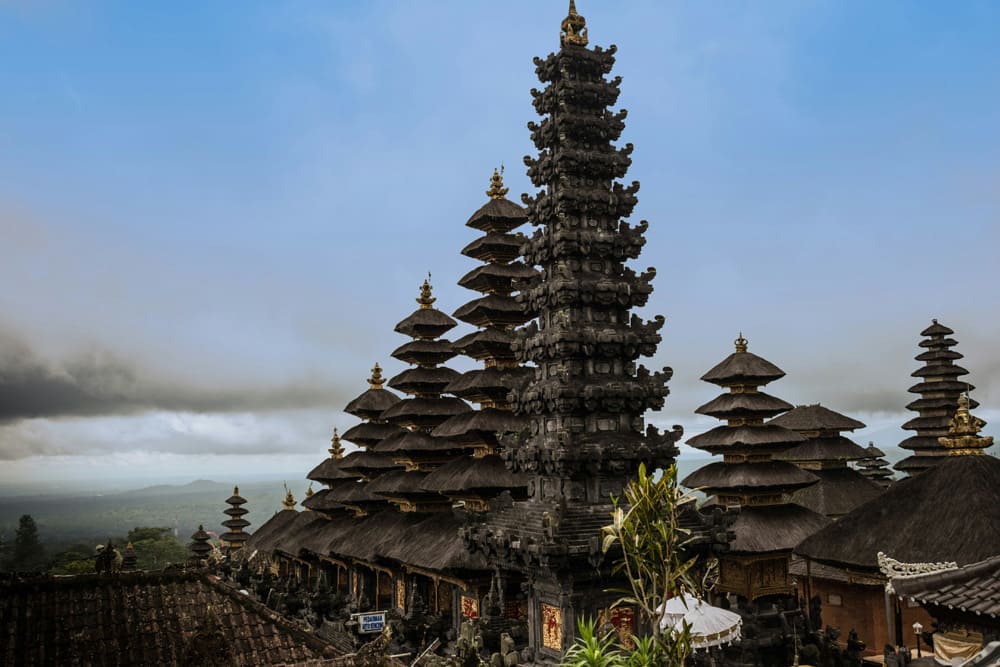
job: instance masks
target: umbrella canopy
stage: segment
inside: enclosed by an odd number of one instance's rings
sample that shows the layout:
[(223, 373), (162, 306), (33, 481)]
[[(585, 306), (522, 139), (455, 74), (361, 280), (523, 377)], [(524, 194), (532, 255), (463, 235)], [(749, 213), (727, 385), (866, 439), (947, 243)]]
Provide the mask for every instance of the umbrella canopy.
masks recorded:
[[(660, 629), (667, 630), (668, 626), (672, 631), (680, 632), (686, 623), (690, 629), (691, 645), (693, 649), (705, 649), (730, 643), (739, 639), (742, 621), (741, 617), (736, 613), (710, 605), (688, 594), (667, 600)], [(671, 611), (684, 611), (679, 617)]]
[(661, 605), (656, 611), (662, 614), (660, 624), (661, 631), (666, 631), (671, 628), (690, 611), (700, 604), (702, 604), (700, 600), (689, 593), (685, 592), (667, 600), (665, 604)]

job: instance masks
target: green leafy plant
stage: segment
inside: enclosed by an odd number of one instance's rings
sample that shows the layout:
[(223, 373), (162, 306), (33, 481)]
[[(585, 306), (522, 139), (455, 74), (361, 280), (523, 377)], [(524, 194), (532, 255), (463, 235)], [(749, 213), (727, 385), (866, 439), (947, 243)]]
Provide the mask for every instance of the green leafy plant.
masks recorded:
[(627, 659), (616, 645), (614, 631), (600, 636), (592, 619), (585, 621), (581, 619), (578, 623), (578, 636), (572, 646), (566, 652), (561, 663), (565, 667), (623, 667), (628, 664)]
[(676, 466), (671, 466), (657, 479), (640, 464), (637, 478), (625, 486), (623, 499), (614, 499), (613, 523), (603, 529), (602, 549), (606, 554), (617, 544), (621, 552), (613, 566), (612, 572), (626, 576), (630, 588), (618, 591), (623, 594), (615, 605), (632, 605), (652, 634), (647, 641), (637, 637), (637, 646), (632, 655), (636, 665), (656, 664), (681, 665), (690, 651), (690, 631), (685, 625), (680, 631), (664, 631), (661, 626), (665, 601), (686, 589), (696, 591), (701, 587), (693, 575), (697, 559), (685, 557), (683, 548), (690, 539), (690, 532), (680, 525), (681, 510), (688, 504), (695, 502), (695, 495), (681, 491), (678, 486)]

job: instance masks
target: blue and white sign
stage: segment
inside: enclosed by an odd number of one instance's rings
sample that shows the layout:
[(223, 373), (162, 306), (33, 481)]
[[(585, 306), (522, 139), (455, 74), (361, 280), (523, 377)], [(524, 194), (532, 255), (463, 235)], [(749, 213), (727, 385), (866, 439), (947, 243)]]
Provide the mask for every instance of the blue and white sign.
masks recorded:
[(356, 615), (356, 619), (358, 623), (359, 633), (377, 633), (382, 631), (385, 626), (386, 620), (386, 612), (382, 611)]

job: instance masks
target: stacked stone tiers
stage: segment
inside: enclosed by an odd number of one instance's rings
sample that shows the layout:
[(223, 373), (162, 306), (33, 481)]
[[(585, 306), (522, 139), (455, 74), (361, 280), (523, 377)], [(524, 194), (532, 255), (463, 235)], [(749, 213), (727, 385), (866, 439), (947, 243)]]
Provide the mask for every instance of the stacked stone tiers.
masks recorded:
[(861, 504), (879, 495), (884, 487), (849, 467), (848, 462), (867, 458), (867, 451), (842, 434), (864, 427), (863, 423), (817, 404), (795, 408), (772, 419), (769, 423), (791, 429), (806, 437), (806, 441), (777, 455), (776, 459), (790, 462), (818, 477), (818, 483), (794, 492), (791, 496), (791, 501), (831, 518), (843, 516)]
[[(918, 345), (926, 350), (914, 357), (925, 364), (911, 374), (920, 381), (907, 390), (911, 393), (919, 394), (920, 398), (908, 404), (906, 409), (917, 412), (918, 416), (901, 425), (904, 430), (915, 431), (915, 435), (908, 437), (898, 445), (915, 453), (895, 464), (895, 468), (910, 475), (916, 474), (934, 465), (949, 454), (946, 448), (940, 444), (939, 438), (948, 435), (949, 422), (956, 412), (960, 395), (973, 389), (972, 385), (959, 379), (970, 372), (954, 363), (964, 356), (953, 349), (958, 342), (950, 337), (955, 331), (935, 321), (919, 334), (925, 338)], [(969, 406), (974, 409), (979, 404), (972, 400)]]
[[(509, 470), (529, 476), (528, 498), (503, 507), (466, 531), (467, 541), (501, 568), (531, 572), (540, 602), (564, 606), (574, 576), (579, 580), (575, 595), (591, 588), (582, 572), (591, 572), (592, 539), (608, 516), (611, 494), (618, 495), (642, 462), (653, 469), (673, 462), (680, 429), (662, 434), (644, 424), (645, 411), (661, 408), (667, 395), (671, 369), (651, 371), (636, 363), (639, 357), (655, 354), (664, 318), (645, 321), (629, 312), (647, 303), (655, 270), (638, 273), (624, 264), (640, 255), (647, 223), (632, 226), (620, 219), (631, 215), (639, 184), (622, 185), (615, 180), (626, 175), (633, 146), (615, 147), (624, 127), (625, 111), (610, 111), (618, 99), (620, 78), (606, 79), (613, 66), (615, 49), (586, 48), (580, 40), (564, 43), (559, 52), (535, 61), (538, 77), (546, 88), (531, 91), (541, 122), (528, 124), (539, 156), (525, 158), (530, 180), (540, 190), (533, 196), (522, 196), (528, 220), (537, 228), (520, 249), (525, 265), (538, 267), (538, 277), (520, 280), (517, 299), (530, 323), (515, 331), (510, 346), (518, 362), (535, 365), (534, 378), (512, 391), (514, 414), (524, 419), (528, 427), (502, 451)], [(490, 232), (466, 251), (489, 246), (494, 253), (513, 260), (513, 247)], [(494, 343), (484, 334), (472, 340), (483, 348)], [(557, 589), (563, 597), (556, 604), (547, 600)], [(549, 576), (563, 577), (560, 584), (542, 582)], [(583, 22), (572, 8), (570, 22)], [(595, 604), (601, 595), (596, 593), (585, 604)]]
[(790, 495), (819, 481), (815, 474), (780, 458), (784, 454), (808, 441), (806, 436), (782, 425), (774, 417), (793, 407), (784, 401), (761, 391), (761, 387), (784, 376), (784, 372), (772, 363), (748, 351), (748, 343), (741, 335), (736, 342), (736, 351), (705, 374), (702, 379), (730, 391), (698, 408), (698, 412), (727, 422), (687, 441), (689, 445), (724, 457), (722, 461), (708, 464), (681, 481), (687, 487), (701, 487), (721, 505), (737, 506), (741, 509), (732, 527), (734, 538), (730, 544), (730, 552), (722, 558), (720, 589), (754, 599), (763, 595), (786, 594), (791, 590), (788, 574), (788, 557), (796, 544), (827, 524), (830, 520), (820, 513), (791, 502)]
[(378, 450), (382, 442), (402, 434), (401, 428), (386, 421), (381, 415), (399, 403), (401, 399), (389, 390), (385, 389), (380, 366), (376, 363), (373, 367), (368, 389), (347, 404), (343, 410), (363, 421), (346, 431), (341, 438), (362, 448), (343, 457), (338, 437), (330, 451), (331, 456), (309, 473), (308, 478), (326, 485), (327, 489), (314, 494), (308, 501), (307, 508), (323, 512), (331, 517), (341, 514), (344, 507), (360, 516), (387, 507), (387, 500), (369, 490), (369, 482), (385, 474), (401, 469), (390, 456)]
[(396, 331), (414, 339), (392, 352), (392, 356), (412, 365), (388, 381), (390, 386), (410, 395), (382, 413), (380, 417), (400, 428), (399, 433), (381, 442), (376, 450), (405, 468), (384, 475), (370, 485), (370, 491), (389, 500), (403, 511), (442, 511), (450, 508), (451, 503), (440, 494), (422, 488), (423, 479), (433, 470), (462, 454), (463, 445), (453, 440), (433, 435), (434, 429), (450, 419), (470, 412), (469, 405), (457, 397), (445, 395), (449, 385), (462, 376), (457, 371), (442, 365), (456, 355), (452, 342), (441, 337), (457, 325), (455, 320), (433, 307), (435, 300), (429, 280), (424, 280), (418, 300), (419, 308), (395, 327)]
[(243, 530), (250, 525), (249, 521), (244, 518), (249, 512), (243, 505), (247, 503), (246, 499), (240, 496), (238, 487), (234, 487), (233, 495), (225, 501), (230, 506), (223, 512), (230, 517), (221, 524), (229, 530), (220, 536), (226, 545), (230, 554), (234, 554), (240, 551), (250, 536)]

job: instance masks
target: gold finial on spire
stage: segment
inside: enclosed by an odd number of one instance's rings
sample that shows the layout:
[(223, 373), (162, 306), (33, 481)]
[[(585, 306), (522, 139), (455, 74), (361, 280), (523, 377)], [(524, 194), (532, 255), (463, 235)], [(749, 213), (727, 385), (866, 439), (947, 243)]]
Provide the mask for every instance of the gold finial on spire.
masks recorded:
[(370, 389), (383, 389), (384, 380), (382, 376), (382, 370), (379, 364), (376, 361), (371, 371), (372, 375), (368, 380)]
[(949, 424), (949, 436), (938, 437), (938, 442), (949, 449), (949, 455), (978, 455), (985, 454), (984, 450), (993, 444), (993, 437), (978, 435), (987, 422), (971, 414), (970, 409), (971, 401), (967, 391), (959, 396), (956, 412)]
[(568, 15), (563, 20), (561, 24), (560, 39), (560, 45), (563, 46), (569, 45), (586, 46), (588, 42), (586, 23), (586, 19), (577, 13), (577, 11), (574, 0), (570, 0)]
[(286, 492), (284, 500), (282, 501), (282, 505), (285, 510), (294, 510), (296, 505), (296, 501), (292, 493), (285, 483), (284, 487)]
[(343, 459), (344, 451), (337, 428), (334, 428), (331, 440), (331, 447), (328, 451), (333, 459)]
[(736, 352), (747, 352), (748, 348), (748, 340), (744, 338), (742, 332), (740, 332), (738, 338), (734, 341), (735, 345)]
[(421, 309), (431, 309), (436, 298), (432, 296), (432, 287), (430, 283), (431, 273), (428, 271), (428, 277), (424, 281), (420, 289), (420, 297), (416, 299)]
[(234, 488), (233, 494), (234, 496), (238, 496), (239, 494), (239, 489), (237, 484)]
[(495, 168), (490, 181), (490, 189), (485, 192), (492, 199), (503, 199), (509, 191), (509, 188), (504, 187), (503, 178), (503, 174), (504, 168), (502, 163), (499, 171)]
[(314, 492), (312, 488), (312, 484), (310, 483), (305, 493), (305, 497), (308, 499), (314, 495)]

